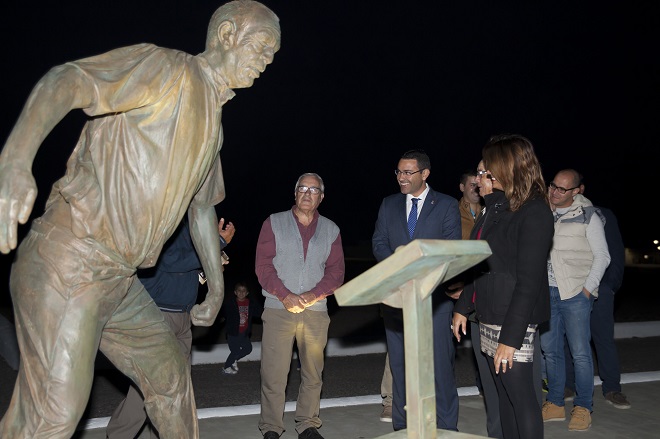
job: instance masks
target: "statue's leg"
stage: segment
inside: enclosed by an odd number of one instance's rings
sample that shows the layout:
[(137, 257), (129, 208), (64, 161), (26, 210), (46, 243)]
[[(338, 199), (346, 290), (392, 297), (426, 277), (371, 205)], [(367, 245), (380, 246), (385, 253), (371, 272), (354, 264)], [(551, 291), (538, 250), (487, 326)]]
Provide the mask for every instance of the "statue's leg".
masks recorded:
[(146, 412), (162, 439), (172, 438), (181, 439), (198, 437), (198, 426), (189, 361), (183, 354), (175, 335), (165, 321), (162, 314), (137, 278), (126, 296), (106, 325), (102, 335), (100, 349), (115, 366), (135, 382), (144, 395)]
[(74, 432), (87, 404), (93, 379), (94, 363), (103, 325), (127, 290), (133, 270), (106, 264), (110, 261), (87, 242), (79, 240), (68, 231), (37, 219), (18, 250), (16, 262), (12, 266), (10, 286), (15, 313), (16, 330), (21, 354), (21, 363), (11, 402), (0, 427), (0, 437), (15, 438), (69, 438)]

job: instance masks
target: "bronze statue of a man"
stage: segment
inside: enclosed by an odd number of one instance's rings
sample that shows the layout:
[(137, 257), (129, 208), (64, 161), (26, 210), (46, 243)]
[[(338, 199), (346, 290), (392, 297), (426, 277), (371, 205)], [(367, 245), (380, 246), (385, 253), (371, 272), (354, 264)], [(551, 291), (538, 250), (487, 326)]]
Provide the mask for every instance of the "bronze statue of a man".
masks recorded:
[(0, 438), (68, 438), (73, 434), (89, 399), (97, 348), (141, 388), (148, 414), (163, 439), (198, 437), (196, 410), (188, 364), (160, 312), (135, 276), (136, 269), (155, 265), (162, 247), (187, 212), (193, 240), (210, 286), (205, 300), (190, 311), (193, 325), (212, 326), (223, 299), (224, 287), (215, 205), (224, 199), (225, 190), (219, 153), (222, 143), (221, 109), (235, 95), (231, 89), (249, 87), (271, 62), (280, 45), (279, 18), (262, 3), (240, 0), (221, 5), (210, 21), (205, 51), (197, 56), (148, 44), (134, 45), (54, 67), (36, 84), (0, 155), (0, 252), (8, 253), (17, 246), (17, 224), (27, 222), (36, 197), (36, 184), (31, 172), (32, 162), (43, 140), (71, 109), (81, 109), (90, 117), (67, 164), (66, 174), (53, 185), (44, 214), (33, 221), (29, 233), (20, 244), (11, 272), (10, 287), (21, 354), (20, 369), (9, 408), (0, 422)]

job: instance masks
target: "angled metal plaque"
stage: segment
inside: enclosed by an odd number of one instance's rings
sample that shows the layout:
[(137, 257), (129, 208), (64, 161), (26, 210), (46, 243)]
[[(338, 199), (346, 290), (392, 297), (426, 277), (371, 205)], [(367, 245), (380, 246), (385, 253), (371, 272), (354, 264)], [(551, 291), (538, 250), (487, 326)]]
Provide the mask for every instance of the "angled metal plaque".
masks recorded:
[(491, 251), (486, 241), (480, 240), (415, 240), (397, 249), (394, 254), (345, 284), (334, 292), (339, 305), (346, 306), (382, 303), (403, 309), (406, 374), (407, 429), (387, 435), (381, 438), (434, 439), (438, 437), (457, 438), (468, 438), (477, 436), (437, 429), (436, 420), (435, 393), (433, 360), (432, 303), (429, 296), (439, 284), (459, 274), (490, 256)]

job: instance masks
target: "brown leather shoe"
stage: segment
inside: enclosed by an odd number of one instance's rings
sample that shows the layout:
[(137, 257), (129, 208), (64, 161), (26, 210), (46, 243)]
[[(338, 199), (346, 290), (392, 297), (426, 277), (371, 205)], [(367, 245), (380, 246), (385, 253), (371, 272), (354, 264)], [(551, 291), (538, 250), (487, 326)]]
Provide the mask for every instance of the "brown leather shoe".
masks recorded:
[(569, 431), (584, 431), (589, 429), (591, 425), (591, 420), (590, 411), (584, 407), (576, 406), (571, 410), (571, 419), (568, 427)]
[(549, 401), (544, 401), (542, 408), (542, 416), (544, 422), (551, 421), (564, 421), (566, 418), (565, 412), (565, 408), (556, 405)]

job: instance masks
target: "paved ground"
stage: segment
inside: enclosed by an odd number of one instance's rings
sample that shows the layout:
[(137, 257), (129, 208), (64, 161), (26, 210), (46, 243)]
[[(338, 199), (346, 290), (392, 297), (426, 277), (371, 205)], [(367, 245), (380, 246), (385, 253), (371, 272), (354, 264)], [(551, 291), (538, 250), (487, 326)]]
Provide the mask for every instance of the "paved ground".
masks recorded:
[[(656, 374), (655, 381), (624, 384), (624, 388), (633, 404), (632, 408), (628, 410), (617, 409), (606, 403), (600, 392), (600, 386), (595, 387), (594, 410), (592, 417), (592, 427), (586, 432), (568, 432), (568, 421), (544, 423), (544, 439), (562, 439), (566, 438), (589, 439), (615, 438), (622, 439), (657, 439), (660, 428), (660, 417), (657, 410), (657, 396), (660, 392), (660, 379)], [(378, 418), (382, 406), (372, 399), (371, 403), (364, 403), (369, 400), (365, 398), (361, 401), (341, 400), (322, 400), (321, 415), (323, 423), (320, 433), (327, 439), (365, 439), (369, 438), (394, 439), (390, 423), (380, 422)], [(257, 428), (258, 418), (258, 406), (228, 408), (212, 417), (205, 417), (204, 409), (200, 411), (200, 438), (205, 439), (260, 439), (261, 436)], [(438, 439), (465, 439), (486, 436), (486, 418), (483, 400), (477, 396), (460, 396), (460, 403), (458, 428), (461, 433), (455, 434), (439, 431)], [(77, 439), (105, 439), (104, 428), (97, 428), (78, 432), (73, 438)], [(297, 437), (294, 427), (293, 412), (286, 411), (284, 420), (287, 431), (283, 434), (282, 439), (293, 439)], [(249, 414), (240, 414), (239, 409), (252, 410)], [(148, 433), (143, 433), (138, 439), (149, 439)], [(403, 431), (397, 439), (406, 437)], [(568, 403), (567, 411), (572, 405)]]
[[(238, 375), (223, 375), (221, 371), (222, 364), (208, 364), (193, 366), (193, 381), (198, 409), (259, 404), (260, 390), (259, 361), (239, 363), (240, 369)], [(326, 362), (322, 395), (323, 399), (376, 395), (380, 393), (380, 385), (385, 358), (385, 354), (370, 354), (342, 357), (329, 357)], [(617, 344), (621, 357), (622, 373), (631, 373), (660, 371), (660, 355), (647, 355), (660, 352), (660, 337), (618, 340)], [(104, 369), (96, 377), (87, 417), (92, 418), (109, 416), (123, 396), (128, 384), (124, 377), (112, 369)], [(462, 347), (457, 354), (455, 373), (458, 387), (475, 386), (475, 371), (471, 349)], [(287, 401), (295, 401), (301, 379), (293, 361), (287, 391)]]
[[(374, 422), (380, 410), (377, 403), (384, 358), (384, 353), (339, 357), (329, 357), (324, 370), (323, 403), (357, 397), (359, 405), (324, 409), (322, 416), (326, 423), (323, 432), (327, 439), (356, 437), (368, 438), (380, 436), (391, 431), (388, 424)], [(240, 362), (240, 374), (232, 376), (222, 375), (220, 364), (202, 364), (193, 367), (193, 380), (199, 412), (234, 407), (253, 408), (259, 404), (259, 361)], [(656, 410), (649, 414), (646, 409), (657, 406), (652, 402), (660, 390), (660, 383), (624, 385), (624, 390), (632, 395), (633, 410), (609, 409), (599, 394), (596, 399), (595, 424), (591, 432), (608, 432), (607, 437), (635, 438), (656, 437), (660, 427)], [(657, 294), (648, 295), (649, 291), (654, 291), (658, 270), (626, 268), (625, 294), (618, 296), (615, 315), (618, 322), (660, 320), (660, 305)], [(329, 335), (332, 339), (370, 342), (382, 340), (382, 324), (377, 306), (340, 308), (334, 304), (330, 310), (332, 319)], [(123, 396), (128, 384), (125, 378), (115, 370), (102, 357), (98, 360), (94, 386), (81, 428), (90, 420), (102, 420), (108, 416)], [(660, 337), (618, 339), (617, 344), (621, 359), (622, 372), (634, 376), (640, 373), (660, 371)], [(234, 414), (201, 421), (202, 429), (209, 428), (202, 437), (238, 439), (258, 436), (253, 415)], [(460, 387), (469, 388), (474, 385), (475, 372), (470, 349), (460, 348), (457, 355), (456, 380)], [(477, 427), (483, 424), (479, 417), (483, 407), (478, 397), (465, 396), (461, 398), (461, 415), (475, 410), (475, 418), (465, 417), (463, 431), (479, 433)], [(8, 405), (16, 374), (0, 359), (0, 413), (4, 413)], [(198, 330), (195, 337), (195, 346), (216, 343), (224, 339), (221, 325), (210, 329)], [(298, 373), (293, 366), (287, 391), (287, 401), (294, 401), (299, 383)], [(546, 437), (563, 437), (568, 434), (560, 423), (546, 427)], [(101, 427), (81, 434), (80, 438), (94, 439), (103, 437)], [(609, 422), (623, 424), (625, 428), (616, 430), (614, 425), (602, 430)], [(333, 425), (340, 425), (356, 434), (341, 433)], [(255, 341), (260, 340), (261, 324), (255, 326)], [(284, 439), (293, 438), (293, 423), (289, 422), (290, 428)], [(229, 433), (233, 425), (243, 429), (241, 433)], [(576, 433), (585, 439), (604, 436)], [(556, 428), (557, 435), (547, 435)]]

